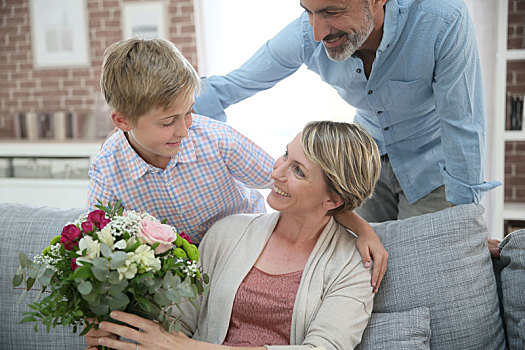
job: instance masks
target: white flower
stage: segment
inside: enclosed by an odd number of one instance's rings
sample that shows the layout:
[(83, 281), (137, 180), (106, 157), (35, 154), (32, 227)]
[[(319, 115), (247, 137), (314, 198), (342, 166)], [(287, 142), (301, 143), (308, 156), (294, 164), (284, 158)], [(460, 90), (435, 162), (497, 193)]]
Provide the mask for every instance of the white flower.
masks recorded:
[(122, 250), (126, 249), (127, 245), (127, 242), (124, 240), (120, 240), (114, 244), (113, 247), (114, 249), (118, 249)]
[(128, 279), (132, 279), (136, 274), (138, 269), (136, 263), (130, 260), (129, 259), (129, 254), (131, 253), (128, 253), (128, 258), (123, 266), (117, 268), (117, 270), (119, 274), (119, 279), (121, 280), (124, 278)]
[(98, 233), (98, 237), (101, 243), (103, 243), (109, 247), (112, 247), (114, 243), (115, 240), (111, 232), (111, 229), (109, 225), (107, 225)]
[(156, 271), (160, 270), (161, 266), (160, 259), (155, 257), (155, 253), (150, 246), (145, 244), (141, 245), (133, 252), (128, 253), (128, 259), (129, 259), (138, 263), (143, 271), (148, 271), (152, 270)]
[(131, 247), (136, 243), (137, 239), (135, 236), (131, 236), (133, 237), (130, 237), (126, 243), (126, 249), (130, 248)]
[[(88, 236), (84, 236), (79, 242), (79, 251), (76, 253), (83, 257), (82, 261), (83, 260), (87, 261), (92, 260), (100, 256), (100, 242), (96, 241), (93, 240), (92, 237)], [(85, 254), (83, 256), (82, 251), (86, 250)]]

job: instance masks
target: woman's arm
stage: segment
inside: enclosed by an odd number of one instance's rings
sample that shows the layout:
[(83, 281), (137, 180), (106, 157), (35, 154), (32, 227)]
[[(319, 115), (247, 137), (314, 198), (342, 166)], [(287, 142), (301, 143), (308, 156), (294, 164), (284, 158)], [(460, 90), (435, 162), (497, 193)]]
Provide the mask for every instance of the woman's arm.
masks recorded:
[[(97, 350), (98, 345), (106, 346), (113, 349), (122, 350), (132, 350), (136, 349), (145, 350), (184, 350), (188, 349), (197, 350), (266, 350), (266, 347), (232, 347), (207, 343), (189, 338), (181, 332), (170, 334), (159, 324), (136, 315), (118, 311), (110, 313), (112, 318), (139, 329), (140, 331), (130, 327), (109, 322), (102, 322), (99, 327), (100, 329), (97, 334), (90, 331), (91, 335), (87, 341), (89, 346), (88, 350)], [(106, 336), (109, 334), (117, 335), (123, 338), (135, 341), (138, 345), (123, 340), (119, 340), (114, 337)]]
[(374, 263), (371, 284), (374, 288), (372, 292), (376, 293), (386, 272), (387, 266), (388, 254), (370, 224), (363, 219), (353, 211), (347, 211), (335, 214), (335, 219), (342, 225), (353, 232), (358, 236), (357, 243), (357, 248), (361, 254), (363, 263), (366, 268), (371, 267), (371, 257)]

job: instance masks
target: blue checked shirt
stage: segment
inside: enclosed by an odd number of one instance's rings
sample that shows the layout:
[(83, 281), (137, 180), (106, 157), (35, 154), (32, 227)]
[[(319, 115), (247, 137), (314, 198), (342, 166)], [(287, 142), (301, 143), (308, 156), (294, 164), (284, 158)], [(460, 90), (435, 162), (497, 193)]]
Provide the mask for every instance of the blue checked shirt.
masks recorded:
[(225, 216), (241, 213), (256, 213), (265, 211), (264, 200), (260, 193), (252, 188), (269, 188), (271, 184), (270, 177), (274, 161), (269, 155), (247, 138), (228, 126), (209, 118), (193, 115), (193, 124), (188, 131), (188, 137), (182, 140), (179, 152), (171, 160), (165, 170), (149, 165), (133, 150), (122, 131), (117, 132), (108, 139), (93, 160), (89, 172), (91, 180), (89, 185), (87, 210), (94, 210), (98, 198), (104, 203), (116, 203), (119, 199), (126, 209), (148, 212), (160, 220), (167, 219), (168, 223), (176, 227), (178, 231), (187, 233), (195, 242), (199, 242), (211, 225)]
[(473, 25), (463, 0), (390, 0), (386, 3), (383, 38), (377, 51), (370, 77), (366, 78), (361, 58), (353, 56), (342, 62), (333, 62), (327, 56), (321, 42), (316, 42), (306, 13), (290, 24), (262, 47), (240, 68), (224, 76), (213, 76), (203, 80), (202, 95), (196, 100), (195, 111), (225, 121), (225, 108), (275, 84), (294, 73), (303, 63), (337, 90), (341, 97), (357, 109), (355, 120), (366, 128), (374, 138), (382, 154), (388, 154), (392, 167), (409, 202), (413, 203), (438, 187), (445, 185), (447, 201), (456, 204), (479, 202), (485, 192), (499, 185), (497, 181), (485, 182), (483, 173), (485, 158), (485, 112), (482, 79)]

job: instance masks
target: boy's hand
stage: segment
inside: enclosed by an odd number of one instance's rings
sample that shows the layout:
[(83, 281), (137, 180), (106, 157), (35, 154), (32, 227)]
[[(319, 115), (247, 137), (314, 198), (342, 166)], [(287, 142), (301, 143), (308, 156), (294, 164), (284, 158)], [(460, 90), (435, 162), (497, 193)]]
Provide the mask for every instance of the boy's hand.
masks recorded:
[(373, 287), (373, 292), (376, 293), (386, 272), (387, 268), (388, 253), (383, 246), (375, 232), (370, 227), (371, 233), (360, 233), (357, 239), (356, 245), (362, 257), (363, 264), (367, 269), (372, 265), (370, 261), (373, 261), (373, 267), (371, 284)]
[(387, 266), (388, 254), (372, 227), (363, 219), (353, 211), (339, 212), (335, 215), (335, 219), (341, 224), (358, 236), (356, 245), (362, 257), (363, 264), (366, 268), (370, 268), (373, 260), (373, 267), (371, 284), (373, 287), (373, 292), (376, 293), (386, 272)]

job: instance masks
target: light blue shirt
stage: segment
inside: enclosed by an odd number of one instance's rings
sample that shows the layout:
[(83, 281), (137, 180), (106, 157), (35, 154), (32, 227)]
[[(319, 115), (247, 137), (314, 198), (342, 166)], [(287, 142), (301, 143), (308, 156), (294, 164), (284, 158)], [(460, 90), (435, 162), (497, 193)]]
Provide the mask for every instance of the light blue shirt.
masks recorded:
[(293, 73), (304, 64), (337, 90), (341, 97), (357, 109), (355, 120), (366, 128), (377, 142), (381, 154), (388, 154), (392, 167), (409, 202), (413, 203), (441, 185), (445, 185), (447, 200), (454, 204), (479, 202), (485, 192), (499, 185), (499, 181), (485, 182), (483, 173), (485, 157), (485, 110), (481, 71), (473, 25), (463, 0), (390, 0), (386, 3), (383, 38), (377, 51), (370, 76), (366, 78), (362, 61), (355, 55), (342, 62), (334, 62), (327, 57), (322, 43), (316, 42), (306, 13), (286, 27), (262, 47), (241, 67), (225, 76), (214, 76), (202, 79), (202, 93), (196, 102), (195, 111), (222, 120), (226, 119), (225, 108), (275, 84)]

